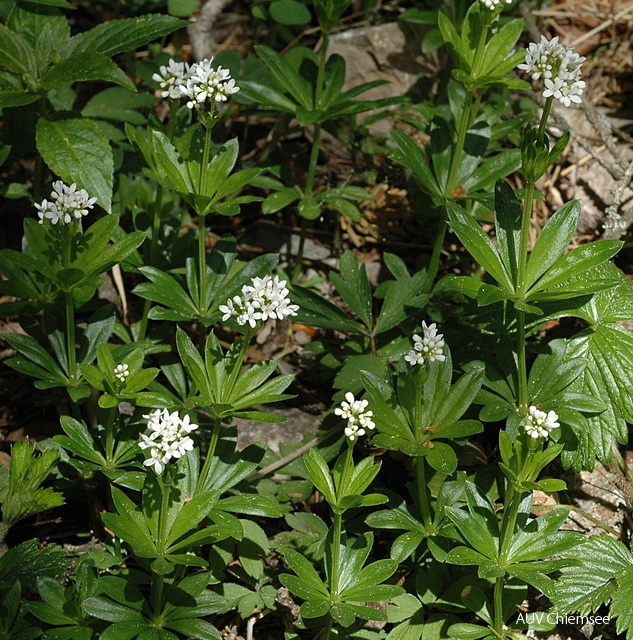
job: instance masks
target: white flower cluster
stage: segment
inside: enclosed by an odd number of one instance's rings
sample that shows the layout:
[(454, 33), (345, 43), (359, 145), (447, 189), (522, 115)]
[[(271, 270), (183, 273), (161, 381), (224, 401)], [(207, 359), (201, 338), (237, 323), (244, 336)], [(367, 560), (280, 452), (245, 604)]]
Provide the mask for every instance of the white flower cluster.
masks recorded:
[[(502, 4), (503, 0), (480, 0), (481, 4), (482, 4), (487, 8), (492, 11)], [(505, 0), (506, 5), (507, 4), (511, 4), (513, 0)]]
[(50, 219), (53, 224), (61, 223), (68, 224), (75, 220), (87, 215), (89, 210), (93, 208), (97, 200), (96, 197), (91, 198), (85, 189), (78, 189), (75, 183), (69, 186), (60, 181), (53, 182), (53, 190), (50, 196), (51, 200), (44, 199), (40, 204), (35, 203), (34, 206), (38, 210), (39, 222), (43, 224), (44, 219)]
[(157, 474), (162, 473), (164, 466), (173, 458), (180, 458), (188, 451), (193, 450), (194, 441), (187, 435), (198, 428), (197, 424), (191, 423), (188, 415), (182, 420), (177, 411), (170, 414), (167, 409), (153, 411), (148, 415), (143, 415), (148, 421), (149, 435), (141, 433), (140, 449), (150, 449), (150, 457), (144, 461), (144, 465), (153, 467)]
[(114, 375), (120, 382), (124, 383), (129, 375), (130, 373), (129, 368), (127, 364), (117, 364), (114, 370)]
[(348, 425), (343, 431), (352, 443), (358, 437), (364, 436), (367, 430), (374, 430), (375, 424), (371, 419), (373, 415), (373, 411), (367, 411), (368, 400), (356, 400), (354, 396), (350, 391), (345, 394), (345, 401), (333, 411), (336, 415), (340, 416), (347, 421)]
[(212, 66), (213, 57), (191, 65), (171, 59), (168, 66), (161, 66), (158, 73), (153, 74), (153, 79), (160, 84), (162, 98), (175, 99), (188, 98), (187, 106), (189, 109), (200, 108), (207, 102), (211, 103), (226, 101), (230, 95), (237, 93), (239, 89), (230, 75), (230, 71), (219, 66), (215, 70)]
[(235, 296), (227, 301), (226, 305), (220, 305), (219, 310), (224, 314), (221, 321), (225, 321), (232, 317), (236, 317), (238, 324), (242, 326), (248, 324), (254, 329), (257, 322), (272, 319), (282, 319), (287, 316), (294, 316), (299, 309), (298, 305), (290, 304), (285, 280), (280, 280), (278, 276), (272, 278), (269, 274), (262, 278), (256, 277), (252, 279), (252, 285), (243, 285), (241, 296)]
[(207, 102), (225, 102), (229, 96), (238, 92), (240, 88), (235, 85), (235, 80), (230, 77), (230, 71), (219, 66), (216, 70), (211, 66), (213, 57), (192, 65), (186, 83), (181, 89), (183, 97), (189, 98), (187, 105), (188, 109), (200, 108)]
[(410, 350), (403, 358), (412, 366), (422, 364), (427, 360), (431, 362), (436, 361), (443, 362), (446, 358), (442, 352), (445, 342), (442, 334), (437, 334), (437, 327), (435, 322), (428, 327), (425, 322), (422, 323), (423, 335), (413, 334), (414, 345), (414, 349)]
[(161, 98), (180, 99), (182, 96), (182, 89), (185, 85), (190, 71), (189, 64), (182, 62), (177, 62), (173, 59), (170, 59), (168, 66), (161, 66), (158, 73), (153, 74), (153, 80), (159, 83), (161, 90)]
[(521, 69), (532, 75), (532, 79), (537, 80), (543, 77), (545, 86), (543, 97), (554, 97), (567, 107), (573, 103), (581, 103), (586, 84), (581, 78), (581, 65), (586, 59), (574, 52), (572, 48), (560, 43), (557, 36), (550, 40), (542, 35), (540, 43), (531, 43), (526, 51), (525, 63), (517, 66)]
[(545, 412), (540, 410), (535, 406), (530, 406), (527, 415), (524, 420), (524, 426), (525, 430), (530, 437), (535, 439), (540, 437), (547, 438), (550, 432), (554, 429), (559, 427), (558, 416), (554, 411)]

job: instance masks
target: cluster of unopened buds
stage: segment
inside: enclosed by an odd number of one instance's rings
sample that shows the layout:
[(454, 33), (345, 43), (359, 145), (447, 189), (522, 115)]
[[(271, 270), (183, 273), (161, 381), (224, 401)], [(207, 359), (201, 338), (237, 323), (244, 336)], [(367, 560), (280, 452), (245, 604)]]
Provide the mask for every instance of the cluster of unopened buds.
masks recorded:
[(180, 417), (178, 411), (171, 413), (166, 409), (154, 411), (142, 417), (148, 420), (148, 427), (149, 433), (141, 434), (141, 441), (138, 446), (144, 450), (149, 449), (150, 457), (144, 461), (144, 466), (153, 467), (156, 473), (161, 474), (165, 466), (170, 460), (180, 458), (188, 451), (192, 451), (195, 443), (188, 434), (199, 428), (197, 424), (191, 423), (188, 414), (184, 418)]
[(130, 373), (129, 368), (127, 364), (117, 364), (114, 370), (114, 375), (120, 382), (124, 383), (129, 375)]
[[(492, 11), (496, 9), (503, 4), (504, 0), (480, 0), (481, 4), (482, 4), (488, 9)], [(514, 0), (505, 0), (505, 4), (511, 4)]]
[(220, 66), (216, 68), (212, 67), (213, 57), (191, 65), (171, 59), (167, 66), (161, 66), (158, 73), (153, 74), (153, 79), (160, 84), (162, 98), (176, 99), (187, 98), (187, 108), (192, 109), (201, 109), (208, 103), (212, 104), (226, 101), (230, 96), (238, 92), (240, 88), (235, 85), (235, 80), (231, 78), (230, 71)]
[(359, 437), (364, 436), (367, 430), (372, 430), (376, 427), (372, 419), (373, 413), (371, 410), (367, 410), (368, 404), (368, 400), (356, 400), (354, 396), (351, 392), (347, 392), (344, 400), (339, 407), (335, 408), (334, 413), (347, 421), (347, 425), (344, 430), (346, 436), (352, 443)]
[(539, 409), (535, 406), (529, 406), (528, 413), (523, 420), (523, 424), (526, 432), (531, 438), (536, 439), (540, 437), (547, 438), (552, 430), (559, 427), (558, 419), (558, 415), (553, 411), (546, 412)]
[(86, 190), (82, 189), (78, 189), (76, 184), (74, 183), (69, 186), (61, 181), (57, 181), (53, 183), (53, 190), (50, 196), (50, 200), (45, 199), (39, 204), (35, 203), (34, 205), (38, 212), (39, 220), (41, 225), (46, 218), (54, 224), (69, 224), (75, 220), (87, 215), (97, 201), (96, 197), (91, 198)]
[(425, 322), (422, 323), (423, 335), (413, 334), (414, 348), (407, 353), (404, 358), (411, 366), (420, 365), (427, 361), (430, 362), (436, 361), (443, 362), (446, 358), (443, 354), (443, 347), (446, 345), (442, 334), (437, 333), (437, 327), (435, 322), (428, 327)]
[(526, 51), (526, 59), (524, 64), (517, 65), (519, 69), (531, 74), (533, 80), (543, 79), (545, 87), (543, 97), (553, 97), (568, 108), (572, 103), (581, 103), (586, 84), (581, 78), (581, 65), (586, 59), (574, 52), (573, 48), (558, 42), (558, 36), (549, 41), (545, 36), (541, 36), (541, 41), (537, 43), (531, 43)]
[(241, 292), (241, 296), (235, 296), (227, 301), (225, 305), (220, 305), (219, 310), (224, 314), (221, 321), (225, 321), (232, 317), (236, 318), (238, 324), (242, 326), (249, 324), (251, 328), (255, 328), (258, 322), (263, 322), (269, 319), (282, 319), (288, 316), (294, 316), (299, 309), (298, 305), (291, 304), (288, 297), (289, 291), (284, 280), (280, 280), (278, 276), (267, 275), (262, 278), (257, 277), (252, 279), (251, 285), (244, 285)]

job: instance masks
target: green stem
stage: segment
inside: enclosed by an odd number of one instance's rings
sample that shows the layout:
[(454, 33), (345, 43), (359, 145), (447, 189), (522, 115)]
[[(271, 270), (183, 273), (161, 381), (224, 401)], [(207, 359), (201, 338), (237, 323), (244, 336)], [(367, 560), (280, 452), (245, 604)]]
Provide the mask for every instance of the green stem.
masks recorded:
[(214, 423), (210, 441), (203, 467), (199, 476), (195, 491), (196, 495), (200, 493), (204, 490), (211, 465), (219, 439), (221, 427), (221, 418), (216, 417)]
[(74, 304), (72, 291), (64, 291), (66, 323), (66, 332), (68, 363), (68, 370), (69, 382), (72, 387), (77, 383), (77, 364), (75, 342), (76, 344), (75, 329)]
[(334, 513), (333, 520), (333, 524), (332, 551), (331, 555), (332, 561), (331, 571), (330, 590), (332, 596), (337, 596), (339, 587), (339, 572), (340, 552), (342, 525), (342, 513)]
[[(207, 273), (206, 252), (206, 240), (207, 234), (204, 213), (198, 211), (198, 248), (199, 270), (199, 313), (204, 316), (207, 311), (206, 288)], [(199, 195), (204, 196), (206, 192), (206, 179), (208, 170), (211, 147), (211, 137), (212, 127), (210, 122), (205, 127), (205, 138), (202, 163), (200, 168), (199, 189), (198, 188)]]
[[(526, 274), (528, 254), (528, 244), (531, 215), (535, 186), (533, 182), (526, 182), (520, 235), (519, 260), (517, 275), (517, 297), (519, 301), (523, 301), (526, 293)], [(517, 332), (517, 341), (516, 345), (517, 351), (518, 383), (518, 398), (519, 410), (522, 415), (527, 415), (528, 405), (527, 370), (525, 313), (517, 309), (516, 314)]]
[[(35, 202), (40, 202), (42, 198), (43, 186), (43, 159), (36, 147), (35, 163), (33, 181), (33, 196)], [(47, 102), (45, 96), (40, 96), (38, 103), (38, 109), (40, 117), (41, 118), (45, 117), (47, 113)]]
[[(452, 200), (456, 190), (460, 166), (467, 133), (471, 123), (473, 108), (473, 91), (469, 90), (465, 97), (464, 104), (458, 127), (457, 136), (451, 159), (448, 177), (444, 189), (444, 199)], [(428, 271), (428, 277), (425, 289), (426, 294), (432, 290), (439, 268), (441, 253), (447, 229), (447, 209), (443, 207), (440, 214), (440, 218)]]
[(550, 114), (553, 101), (553, 97), (548, 97), (543, 109), (543, 113), (542, 113), (538, 132), (540, 138), (545, 132), (545, 128)]
[[(321, 128), (322, 126), (319, 121), (314, 124), (313, 136), (309, 160), (308, 169), (304, 191), (304, 200), (311, 198), (313, 190), (319, 151), (320, 149)], [(324, 32), (322, 43), (319, 55), (319, 63), (315, 89), (314, 108), (318, 110), (321, 106), (325, 74), (325, 67), (327, 59), (328, 34)], [(302, 218), (301, 224), (299, 245), (292, 277), (293, 282), (297, 282), (303, 270), (303, 257), (307, 228), (307, 220)]]
[[(158, 533), (157, 548), (160, 553), (164, 553), (166, 549), (168, 531), (167, 530), (169, 521), (168, 514), (171, 489), (171, 479), (169, 468), (163, 475), (162, 499), (160, 509), (158, 516)], [(154, 615), (158, 616), (162, 613), (163, 603), (164, 579), (162, 574), (158, 575), (154, 574), (153, 578), (154, 584), (153, 590), (154, 602), (153, 600)]]
[(425, 293), (430, 293), (433, 287), (439, 268), (441, 253), (448, 226), (446, 209), (442, 207), (438, 228), (436, 234), (433, 250), (428, 269), (426, 284), (424, 290)]
[[(148, 257), (148, 262), (149, 266), (155, 266), (158, 248), (158, 240), (160, 233), (162, 217), (161, 216), (161, 207), (163, 192), (163, 188), (161, 184), (157, 184), (156, 196), (153, 209), (152, 233)], [(152, 304), (152, 300), (146, 299), (144, 305), (143, 312), (137, 337), (137, 341), (143, 341), (146, 336), (149, 318), (148, 317)]]
[(348, 441), (348, 447), (346, 451), (344, 463), (337, 491), (337, 501), (339, 504), (341, 500), (346, 494), (347, 483), (350, 471), (353, 467), (353, 453), (354, 443)]
[(447, 180), (443, 196), (447, 199), (453, 199), (457, 185), (458, 174), (462, 160), (462, 155), (468, 130), (471, 124), (473, 101), (474, 91), (468, 90), (464, 100), (464, 105), (458, 127), (457, 136), (451, 159), (451, 163)]
[(106, 409), (105, 433), (106, 439), (105, 447), (106, 453), (106, 462), (108, 469), (113, 470), (114, 468), (113, 462), (114, 456), (114, 425), (116, 417), (116, 413), (118, 412), (118, 407)]
[(207, 310), (206, 291), (207, 264), (206, 259), (206, 233), (205, 216), (199, 214), (198, 219), (198, 251), (199, 273), (199, 280), (198, 284), (199, 288), (199, 311), (200, 315), (205, 315)]
[(424, 527), (430, 533), (433, 529), (431, 511), (427, 491), (427, 487), (425, 463), (425, 458), (422, 456), (417, 457), (415, 462), (417, 487), (419, 502), (419, 506), (422, 516)]

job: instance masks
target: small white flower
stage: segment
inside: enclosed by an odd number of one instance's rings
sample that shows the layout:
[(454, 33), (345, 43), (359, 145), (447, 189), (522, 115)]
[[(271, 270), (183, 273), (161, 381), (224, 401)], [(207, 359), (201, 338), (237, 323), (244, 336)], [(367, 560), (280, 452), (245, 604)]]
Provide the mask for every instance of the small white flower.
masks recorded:
[[(503, 0), (480, 0), (481, 4), (482, 4), (487, 8), (492, 11), (502, 4)], [(513, 0), (505, 0), (506, 5), (507, 4), (511, 4)]]
[(207, 103), (224, 102), (232, 95), (238, 92), (240, 88), (235, 85), (235, 81), (230, 76), (230, 71), (219, 66), (215, 70), (212, 66), (213, 57), (192, 65), (185, 83), (181, 88), (182, 97), (190, 98), (186, 105), (190, 109), (199, 109)]
[(371, 410), (367, 412), (368, 400), (356, 400), (354, 396), (350, 391), (345, 394), (345, 400), (341, 403), (340, 407), (335, 408), (334, 413), (348, 422), (347, 426), (343, 431), (352, 443), (358, 437), (364, 436), (367, 430), (372, 430), (376, 427), (372, 419), (373, 413)]
[(88, 214), (89, 210), (93, 208), (97, 200), (96, 197), (91, 198), (85, 189), (77, 189), (76, 182), (69, 186), (60, 181), (53, 182), (53, 191), (50, 196), (50, 201), (45, 199), (39, 204), (35, 203), (34, 206), (38, 210), (39, 222), (43, 224), (44, 219), (50, 219), (53, 224), (61, 223), (67, 224)]
[(153, 74), (152, 79), (160, 84), (161, 90), (161, 98), (180, 99), (183, 95), (183, 89), (190, 74), (190, 70), (189, 65), (183, 62), (177, 62), (173, 59), (170, 59), (168, 66), (161, 66), (158, 73)]
[(180, 458), (188, 451), (193, 450), (194, 444), (193, 440), (187, 435), (198, 428), (197, 424), (191, 423), (188, 414), (182, 420), (177, 411), (170, 414), (167, 409), (154, 411), (142, 417), (148, 420), (148, 426), (149, 434), (141, 434), (141, 441), (138, 446), (143, 450), (150, 449), (150, 457), (144, 461), (144, 466), (153, 467), (156, 473), (160, 474), (167, 463), (173, 458)]
[(128, 364), (118, 364), (114, 370), (114, 375), (120, 382), (124, 383), (129, 375), (130, 374)]
[(517, 67), (532, 75), (533, 81), (543, 78), (545, 86), (543, 97), (554, 97), (567, 107), (572, 103), (581, 103), (586, 83), (581, 80), (581, 65), (586, 59), (574, 52), (572, 48), (559, 42), (557, 37), (548, 40), (545, 36), (541, 36), (541, 41), (537, 43), (531, 43), (526, 51), (525, 63)]
[(545, 412), (540, 410), (535, 406), (529, 406), (528, 414), (524, 419), (523, 423), (526, 432), (530, 437), (535, 439), (540, 437), (547, 438), (550, 432), (554, 429), (559, 427), (558, 416), (554, 411)]
[(443, 338), (443, 334), (439, 334), (435, 322), (428, 327), (424, 321), (422, 324), (423, 336), (416, 334), (413, 335), (414, 347), (404, 358), (411, 366), (420, 365), (427, 361), (431, 362), (436, 361), (443, 362), (446, 358), (443, 354), (443, 349), (445, 342)]
[(263, 322), (269, 319), (282, 319), (288, 316), (294, 316), (299, 309), (298, 305), (291, 305), (288, 297), (289, 291), (284, 280), (280, 280), (278, 276), (273, 277), (267, 275), (262, 278), (256, 277), (252, 279), (251, 284), (242, 286), (241, 296), (235, 296), (227, 301), (225, 305), (219, 305), (219, 311), (223, 313), (222, 321), (226, 321), (231, 317), (235, 317), (239, 325), (243, 326), (248, 324), (254, 329), (259, 321)]

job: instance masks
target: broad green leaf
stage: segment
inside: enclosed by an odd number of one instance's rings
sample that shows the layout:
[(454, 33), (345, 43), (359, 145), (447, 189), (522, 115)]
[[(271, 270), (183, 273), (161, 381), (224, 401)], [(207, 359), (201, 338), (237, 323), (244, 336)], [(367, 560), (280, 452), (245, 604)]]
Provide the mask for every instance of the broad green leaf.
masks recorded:
[(141, 108), (150, 106), (156, 103), (156, 98), (152, 95), (133, 92), (121, 87), (111, 87), (100, 92), (91, 98), (82, 109), (81, 114), (85, 117), (103, 119), (129, 123), (133, 125), (144, 125), (148, 119), (138, 111)]
[(307, 24), (311, 21), (312, 17), (310, 12), (306, 5), (296, 0), (274, 0), (269, 6), (270, 15), (277, 23), (285, 25), (300, 25)]
[(451, 475), (457, 469), (457, 457), (452, 447), (446, 443), (440, 442), (434, 442), (429, 445), (429, 449), (425, 458), (430, 466), (436, 470), (447, 475)]
[(11, 30), (4, 25), (0, 23), (0, 66), (4, 67), (18, 74), (26, 74), (35, 75), (36, 61), (33, 49), (22, 35)]
[(623, 544), (607, 535), (591, 536), (583, 543), (564, 555), (565, 558), (575, 560), (578, 565), (563, 568), (552, 599), (557, 611), (564, 613), (578, 612), (582, 615), (595, 611), (603, 604), (608, 603), (618, 590), (618, 581), (624, 572), (630, 572), (633, 565), (633, 556)]
[(619, 278), (620, 285), (595, 294), (591, 300), (574, 313), (592, 326), (572, 338), (565, 356), (565, 361), (581, 357), (587, 364), (585, 370), (569, 388), (570, 392), (599, 399), (600, 410), (606, 405), (606, 409), (601, 413), (587, 417), (588, 428), (576, 433), (578, 441), (567, 442), (567, 450), (562, 453), (565, 464), (573, 464), (575, 468), (592, 467), (596, 456), (603, 460), (609, 460), (613, 441), (627, 442), (627, 423), (633, 422), (633, 402), (628, 391), (633, 385), (631, 374), (633, 367), (633, 334), (620, 324), (621, 320), (630, 319), (633, 308), (633, 284), (613, 265), (606, 263), (594, 271), (601, 278)]
[(618, 634), (622, 634), (626, 631), (626, 639), (629, 640), (633, 637), (633, 607), (630, 606), (633, 601), (633, 574), (629, 568), (616, 577), (618, 585), (618, 591), (614, 594), (610, 612), (612, 616), (617, 616), (617, 621), (616, 630)]
[(133, 91), (136, 87), (115, 62), (105, 55), (93, 52), (82, 56), (72, 56), (61, 61), (50, 68), (40, 79), (41, 86), (48, 91), (60, 85), (71, 84), (76, 82), (97, 81), (114, 83)]
[(114, 20), (102, 23), (90, 30), (80, 33), (71, 39), (72, 55), (80, 58), (83, 55), (95, 52), (111, 57), (117, 54), (132, 51), (146, 44), (186, 26), (187, 22), (173, 17), (157, 14), (146, 14), (138, 17)]
[(76, 183), (80, 188), (84, 188), (91, 196), (97, 197), (98, 204), (109, 213), (111, 209), (111, 204), (113, 181), (113, 157), (108, 138), (94, 121), (82, 118), (72, 117), (60, 119), (52, 117), (39, 119), (36, 126), (36, 139), (38, 149), (49, 168), (68, 184)]

